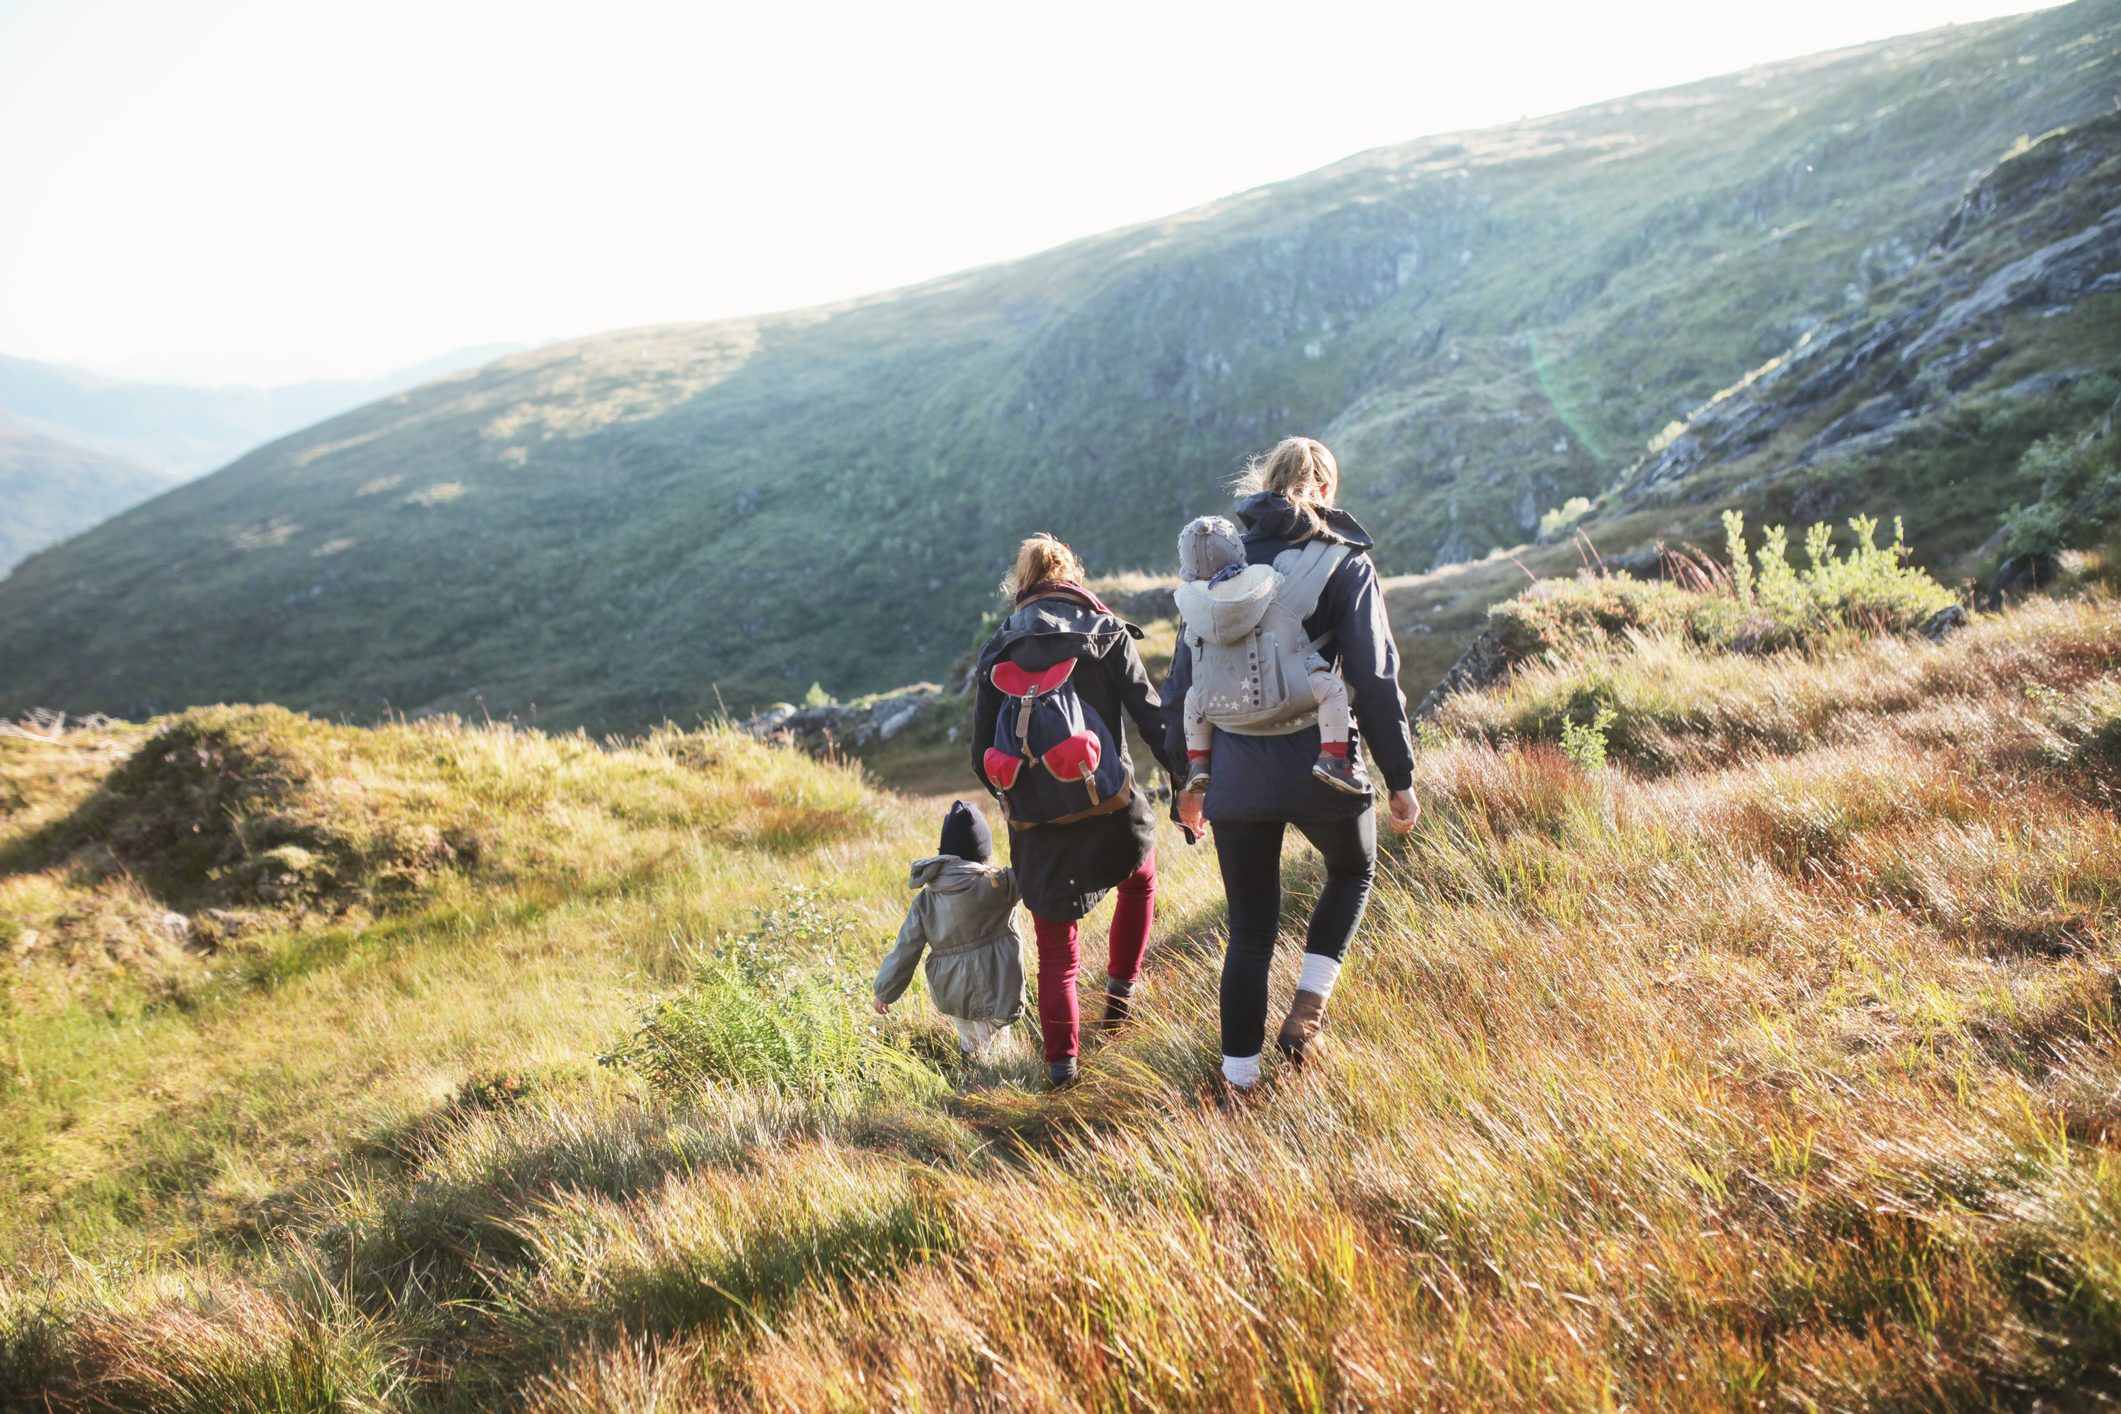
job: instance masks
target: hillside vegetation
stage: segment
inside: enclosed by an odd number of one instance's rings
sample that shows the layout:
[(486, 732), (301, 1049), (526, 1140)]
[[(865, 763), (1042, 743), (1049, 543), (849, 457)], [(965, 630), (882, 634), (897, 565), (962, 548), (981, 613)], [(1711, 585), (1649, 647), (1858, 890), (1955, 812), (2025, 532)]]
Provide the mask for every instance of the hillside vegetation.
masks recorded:
[[(270, 709), (225, 708), (0, 747), (0, 914), (19, 920), (0, 1018), (0, 1399), (56, 1409), (771, 1408), (2066, 1407), (2121, 1393), (2121, 1050), (2113, 976), (2121, 954), (2121, 614), (2101, 590), (1982, 617), (1940, 642), (1823, 616), (1790, 648), (1707, 641), (1682, 626), (1606, 620), (1596, 582), (1516, 601), (1553, 639), (1508, 682), (1451, 700), (1422, 733), (1419, 830), (1390, 844), (1321, 1059), (1233, 1113), (1210, 1090), (1221, 912), (1210, 850), (1162, 840), (1163, 896), (1138, 1027), (1093, 1047), (1077, 1091), (1037, 1095), (1030, 1058), (967, 1068), (919, 995), (870, 1030), (865, 982), (903, 904), (903, 862), (931, 848), (935, 806), (874, 793), (851, 773), (714, 730), (613, 743), (445, 721), (360, 730)], [(175, 915), (158, 946), (123, 947), (148, 909)], [(1317, 886), (1312, 858), (1291, 854), (1292, 910)]]
[[(2026, 448), (2101, 416), (2096, 382), (2121, 354), (2111, 281), (2121, 3), (2085, 0), (2029, 16), (1937, 31), (1491, 129), (1380, 148), (1314, 173), (1029, 258), (833, 307), (724, 323), (631, 330), (522, 354), (381, 402), (290, 437), (24, 565), (0, 588), (0, 707), (145, 714), (210, 701), (267, 700), (327, 713), (459, 711), (630, 730), (800, 696), (812, 682), (844, 697), (940, 677), (965, 644), (1019, 535), (1057, 530), (1103, 571), (1164, 568), (1182, 518), (1224, 504), (1222, 484), (1244, 456), (1295, 430), (1321, 434), (1343, 454), (1347, 502), (1378, 534), (1389, 574), (1427, 574), (1587, 517), (1606, 553), (1714, 534), (1713, 509), (1732, 504), (1787, 521), (1838, 519), (1857, 480), (1877, 487), (1852, 503), (1929, 529), (1917, 552), (1947, 576), (1979, 572), (2002, 514), (2040, 494)], [(1464, 575), (1443, 594), (1463, 618), (1515, 590), (1506, 576)]]
[(29, 554), (43, 549), (175, 484), (168, 474), (46, 435), (0, 414), (0, 509), (0, 577)]

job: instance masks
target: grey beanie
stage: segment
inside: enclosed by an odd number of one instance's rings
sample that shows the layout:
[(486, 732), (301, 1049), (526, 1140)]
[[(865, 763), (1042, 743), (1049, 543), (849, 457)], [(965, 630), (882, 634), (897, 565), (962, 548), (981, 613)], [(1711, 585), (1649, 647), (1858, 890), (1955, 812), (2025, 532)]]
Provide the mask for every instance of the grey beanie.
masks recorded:
[(1230, 520), (1219, 516), (1202, 516), (1188, 523), (1177, 538), (1181, 579), (1190, 582), (1209, 580), (1226, 568), (1245, 565), (1247, 557), (1239, 530)]

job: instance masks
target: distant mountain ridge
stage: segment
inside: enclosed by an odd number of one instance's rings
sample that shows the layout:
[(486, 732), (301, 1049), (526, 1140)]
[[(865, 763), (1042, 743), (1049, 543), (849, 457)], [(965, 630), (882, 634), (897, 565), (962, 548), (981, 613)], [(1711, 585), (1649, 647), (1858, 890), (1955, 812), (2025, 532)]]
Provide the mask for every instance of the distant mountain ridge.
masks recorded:
[[(826, 308), (742, 320), (630, 330), (516, 355), (302, 430), (22, 565), (0, 588), (0, 710), (36, 705), (136, 714), (206, 700), (261, 700), (355, 715), (473, 708), (617, 730), (795, 695), (812, 681), (846, 694), (939, 676), (973, 636), (1015, 539), (1034, 528), (1062, 533), (1100, 570), (1164, 567), (1184, 516), (1228, 504), (1222, 487), (1244, 456), (1292, 430), (1323, 434), (1343, 455), (1346, 503), (1376, 532), (1387, 574), (1429, 570), (1533, 538), (1548, 511), (1583, 497), (1606, 552), (1693, 534), (1722, 502), (1788, 515), (1902, 514), (1932, 563), (1968, 561), (2025, 488), (2012, 480), (2019, 452), (2077, 409), (2040, 391), (2045, 374), (2079, 387), (2121, 355), (2121, 328), (2093, 280), (1949, 325), (1983, 350), (1928, 344), (1797, 407), (1775, 366), (1827, 367), (1793, 355), (1920, 305), (1933, 313), (2118, 203), (2104, 124), (2121, 79), (2121, 2), (2086, 0), (2029, 16), (1915, 35), (1488, 130), (1427, 138), (1025, 259)], [(1793, 447), (1887, 392), (1905, 433), (1967, 417), (1968, 435), (1931, 449), (1913, 435), (1867, 461), (1846, 448), (1791, 475)], [(1710, 451), (1708, 423), (1756, 395), (1775, 403), (1776, 437)], [(2003, 202), (2003, 218), (1939, 239), (1971, 190)], [(2066, 147), (2083, 167), (2075, 183), (2012, 185)], [(1683, 467), (1657, 460), (1687, 445), (1702, 454)]]
[(0, 355), (0, 410), (48, 435), (186, 477), (213, 470), (264, 443), (350, 409), (520, 350), (522, 345), (494, 344), (463, 348), (374, 378), (310, 380), (270, 387), (231, 385), (208, 387), (110, 378), (67, 366)]

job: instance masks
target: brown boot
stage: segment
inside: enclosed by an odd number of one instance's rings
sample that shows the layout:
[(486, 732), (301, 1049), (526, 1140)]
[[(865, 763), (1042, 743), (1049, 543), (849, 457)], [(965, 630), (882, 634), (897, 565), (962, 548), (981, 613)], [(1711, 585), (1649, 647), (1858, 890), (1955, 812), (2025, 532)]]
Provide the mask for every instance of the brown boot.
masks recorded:
[(1290, 1009), (1277, 1035), (1277, 1046), (1292, 1063), (1303, 1064), (1307, 1047), (1314, 1044), (1325, 1024), (1326, 998), (1314, 992), (1298, 990), (1294, 995)]

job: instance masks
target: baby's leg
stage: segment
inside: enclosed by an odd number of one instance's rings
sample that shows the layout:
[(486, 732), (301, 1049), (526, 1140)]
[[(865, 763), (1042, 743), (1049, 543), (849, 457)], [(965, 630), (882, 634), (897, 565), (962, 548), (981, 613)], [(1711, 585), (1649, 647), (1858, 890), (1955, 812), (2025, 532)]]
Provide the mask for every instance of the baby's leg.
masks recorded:
[(1204, 716), (1202, 695), (1199, 687), (1191, 687), (1185, 695), (1183, 716), (1185, 743), (1189, 760), (1209, 756), (1212, 747), (1213, 726)]
[(1313, 666), (1309, 675), (1313, 694), (1318, 703), (1318, 717), (1322, 746), (1331, 754), (1345, 754), (1350, 737), (1351, 717), (1346, 687), (1340, 676), (1326, 666)]

